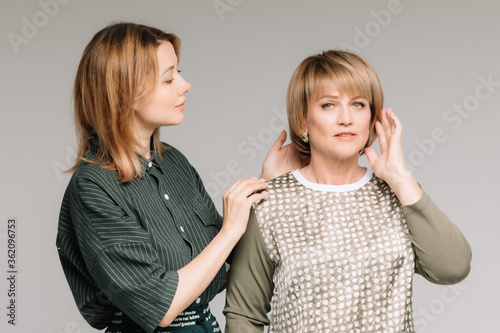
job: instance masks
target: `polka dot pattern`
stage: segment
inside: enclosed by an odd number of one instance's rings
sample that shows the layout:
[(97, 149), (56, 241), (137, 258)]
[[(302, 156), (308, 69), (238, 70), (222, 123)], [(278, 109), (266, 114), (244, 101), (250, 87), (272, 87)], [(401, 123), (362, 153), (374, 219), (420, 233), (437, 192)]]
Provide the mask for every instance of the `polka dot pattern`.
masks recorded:
[(275, 287), (271, 304), (271, 323), (268, 332), (414, 332), (413, 327), (411, 300), (414, 269), (414, 252), (408, 236), (408, 231), (399, 201), (388, 185), (382, 180), (374, 176), (367, 182), (352, 190), (340, 192), (312, 189), (300, 183), (291, 172), (269, 182), (269, 197), (254, 206), (269, 256), (276, 266), (273, 282)]

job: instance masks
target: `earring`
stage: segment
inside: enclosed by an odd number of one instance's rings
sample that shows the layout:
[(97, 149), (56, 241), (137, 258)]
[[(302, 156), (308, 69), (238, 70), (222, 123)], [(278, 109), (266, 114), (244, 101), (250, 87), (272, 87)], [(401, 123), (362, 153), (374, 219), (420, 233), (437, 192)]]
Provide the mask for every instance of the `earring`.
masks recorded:
[(309, 141), (308, 134), (304, 132), (302, 132), (300, 136), (300, 137), (303, 142), (308, 143)]

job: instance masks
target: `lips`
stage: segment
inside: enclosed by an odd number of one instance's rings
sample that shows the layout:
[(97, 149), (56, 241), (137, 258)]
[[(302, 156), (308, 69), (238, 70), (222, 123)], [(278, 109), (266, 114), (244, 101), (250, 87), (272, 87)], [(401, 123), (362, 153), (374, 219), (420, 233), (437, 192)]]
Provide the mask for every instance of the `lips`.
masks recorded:
[(351, 137), (357, 135), (351, 132), (340, 132), (342, 133), (338, 133), (333, 136), (338, 137)]
[(184, 108), (185, 107), (184, 103), (187, 101), (183, 101), (182, 103), (176, 106), (176, 108)]

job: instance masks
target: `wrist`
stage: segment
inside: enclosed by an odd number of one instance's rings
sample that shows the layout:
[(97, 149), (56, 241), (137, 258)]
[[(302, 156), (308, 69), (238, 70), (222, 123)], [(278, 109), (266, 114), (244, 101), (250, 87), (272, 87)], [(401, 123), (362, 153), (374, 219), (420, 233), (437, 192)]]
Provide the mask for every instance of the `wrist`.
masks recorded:
[(260, 179), (268, 180), (273, 178), (269, 173), (264, 170), (264, 169), (263, 167), (260, 175), (259, 178)]
[(226, 241), (229, 245), (234, 246), (236, 245), (239, 240), (243, 235), (245, 231), (243, 228), (229, 227), (225, 224), (224, 224), (219, 232), (219, 236)]
[(407, 176), (401, 177), (396, 177), (386, 181), (398, 198), (402, 206), (410, 205), (415, 203), (421, 198), (423, 193), (422, 190), (411, 173)]
[(403, 166), (393, 171), (386, 174), (384, 179), (393, 189), (396, 187), (408, 185), (410, 183), (416, 182), (412, 174), (406, 167), (407, 166)]

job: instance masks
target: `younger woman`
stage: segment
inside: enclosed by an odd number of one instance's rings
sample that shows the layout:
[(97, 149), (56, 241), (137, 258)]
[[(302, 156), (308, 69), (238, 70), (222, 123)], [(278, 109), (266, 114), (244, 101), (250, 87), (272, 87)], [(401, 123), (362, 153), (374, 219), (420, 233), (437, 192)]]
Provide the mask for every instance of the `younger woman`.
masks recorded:
[[(88, 322), (97, 329), (107, 328), (106, 332), (221, 332), (207, 304), (224, 288), (226, 275), (224, 262), (246, 228), (251, 203), (266, 197), (266, 193), (256, 193), (268, 187), (262, 179), (247, 179), (236, 181), (223, 196), (224, 210), (223, 219), (217, 212), (196, 171), (177, 149), (160, 141), (159, 130), (160, 126), (173, 126), (182, 123), (189, 84), (178, 71), (179, 40), (175, 35), (142, 25), (123, 23), (109, 26), (98, 32), (86, 47), (79, 66), (74, 87), (75, 118), (79, 141), (78, 156), (62, 203), (57, 238), (57, 245), (62, 265), (79, 310)], [(277, 175), (288, 163), (290, 149), (279, 149), (284, 140), (284, 134), (271, 150), (265, 172)]]

